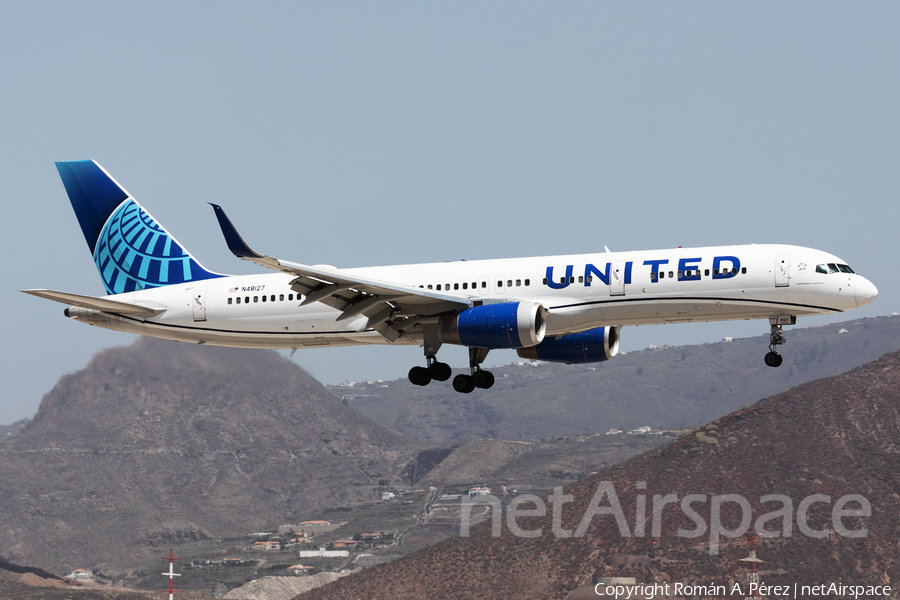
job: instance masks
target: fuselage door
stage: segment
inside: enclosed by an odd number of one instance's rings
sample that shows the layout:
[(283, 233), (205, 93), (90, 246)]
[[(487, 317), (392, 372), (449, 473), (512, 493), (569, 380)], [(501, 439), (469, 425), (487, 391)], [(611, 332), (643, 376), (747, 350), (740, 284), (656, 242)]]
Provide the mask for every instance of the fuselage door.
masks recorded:
[(496, 278), (496, 282), (495, 293), (499, 294), (503, 294), (505, 290), (505, 282), (502, 275), (498, 275)]
[(625, 295), (625, 262), (616, 262), (611, 265), (610, 278), (610, 296), (620, 296)]
[(323, 321), (319, 319), (308, 319), (297, 322), (298, 331), (301, 335), (300, 339), (302, 344), (306, 346), (311, 346), (328, 345), (329, 342), (325, 335), (324, 330)]
[(192, 305), (193, 319), (195, 322), (200, 321), (206, 321), (206, 300), (205, 295), (206, 289), (204, 286), (199, 288), (194, 288), (192, 292)]
[(775, 287), (785, 287), (789, 286), (790, 272), (790, 268), (789, 255), (785, 254), (776, 256), (775, 273)]

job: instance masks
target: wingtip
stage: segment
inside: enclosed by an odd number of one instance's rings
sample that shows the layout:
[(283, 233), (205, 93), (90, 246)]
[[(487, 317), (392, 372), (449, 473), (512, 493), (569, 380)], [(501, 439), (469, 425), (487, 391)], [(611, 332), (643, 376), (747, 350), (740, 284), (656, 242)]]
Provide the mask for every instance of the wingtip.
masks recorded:
[(251, 249), (246, 243), (226, 214), (224, 210), (217, 204), (209, 203), (213, 208), (227, 245), (234, 255), (240, 258), (245, 259), (261, 257), (260, 255)]

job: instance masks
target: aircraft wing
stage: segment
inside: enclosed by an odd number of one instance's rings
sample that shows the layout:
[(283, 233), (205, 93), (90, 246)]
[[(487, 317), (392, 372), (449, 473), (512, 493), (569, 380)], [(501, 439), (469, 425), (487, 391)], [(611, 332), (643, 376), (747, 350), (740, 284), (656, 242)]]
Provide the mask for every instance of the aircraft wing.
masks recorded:
[(165, 312), (165, 307), (157, 308), (126, 303), (106, 298), (100, 298), (64, 292), (42, 289), (20, 290), (28, 294), (70, 305), (115, 314), (150, 317)]
[(338, 321), (361, 315), (369, 318), (365, 328), (373, 327), (388, 338), (395, 337), (388, 329), (395, 331), (415, 325), (415, 317), (428, 317), (463, 310), (470, 307), (472, 303), (467, 296), (437, 293), (416, 287), (397, 284), (359, 276), (341, 269), (318, 268), (262, 255), (252, 250), (245, 242), (221, 207), (211, 203), (228, 246), (237, 257), (296, 277), (291, 283), (292, 289), (305, 296), (302, 305), (317, 301), (342, 311)]

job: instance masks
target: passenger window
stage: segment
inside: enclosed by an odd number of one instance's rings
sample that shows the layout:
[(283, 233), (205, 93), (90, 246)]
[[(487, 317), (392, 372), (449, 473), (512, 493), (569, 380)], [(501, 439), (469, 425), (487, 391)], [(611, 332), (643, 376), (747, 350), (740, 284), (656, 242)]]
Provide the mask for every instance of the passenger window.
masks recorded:
[[(288, 296), (288, 300), (291, 301), (293, 300), (293, 294), (289, 294)], [(299, 298), (299, 293), (298, 295), (298, 300)]]
[(270, 296), (270, 300), (271, 302), (275, 302), (275, 296), (274, 294)]
[(482, 285), (481, 286), (482, 288), (486, 288), (487, 287), (487, 283), (486, 281), (482, 281)]
[(448, 283), (446, 283), (444, 289), (447, 291), (451, 290), (450, 289), (450, 284)]
[(433, 286), (429, 284), (428, 286), (427, 284), (427, 289), (433, 289)]
[(709, 269), (706, 269), (704, 272), (705, 276), (709, 276), (710, 272)]
[(525, 279), (525, 286), (530, 286), (530, 279)]
[(657, 280), (658, 277), (656, 272), (652, 272), (650, 273), (651, 281)]
[(458, 290), (459, 289), (459, 285), (460, 284), (456, 283), (454, 285), (454, 290)]
[(673, 272), (668, 272), (668, 276), (669, 278), (673, 278)]
[(543, 285), (547, 285), (548, 284), (548, 280), (547, 278), (543, 278)]
[(578, 278), (578, 282), (581, 283), (583, 283), (583, 276), (579, 276)]
[(441, 284), (437, 284), (436, 286), (436, 290), (439, 291), (441, 291), (442, 287)]
[(246, 297), (245, 297), (244, 301), (245, 303), (249, 303), (250, 301), (250, 297), (248, 296)]
[(279, 297), (279, 301), (284, 301), (285, 297), (284, 298), (284, 294), (281, 294)]
[(718, 276), (719, 274), (719, 269), (715, 268), (717, 269), (713, 269), (713, 272), (714, 276)]
[(468, 283), (464, 282), (462, 285), (463, 290), (468, 289)]
[(254, 296), (253, 299), (254, 303), (258, 303), (259, 299), (258, 301), (258, 296)]
[(521, 285), (521, 280), (518, 280), (517, 278), (516, 283), (516, 287), (520, 287)]
[(678, 275), (679, 279), (683, 278), (685, 275), (686, 274), (682, 271), (678, 271)]
[(230, 296), (227, 300), (227, 304), (230, 305), (231, 305), (233, 300)]
[(575, 282), (575, 278), (576, 277), (572, 276), (569, 278), (569, 282), (570, 284)]
[(512, 280), (508, 280), (507, 283), (507, 287), (512, 287), (513, 283), (512, 284)]
[(741, 273), (744, 274), (748, 273), (747, 272), (746, 266), (741, 268)]
[(267, 296), (263, 295), (265, 296), (262, 296), (262, 302), (266, 302), (267, 300)]
[(241, 298), (239, 297), (236, 298), (236, 303), (239, 304), (241, 303)]
[(498, 280), (497, 282), (497, 286), (498, 288), (502, 288), (503, 286), (503, 282), (502, 280)]
[(735, 267), (733, 267), (732, 270), (732, 274), (735, 275), (738, 273), (738, 269)]
[(659, 278), (661, 279), (665, 278), (665, 272), (659, 272)]
[(561, 277), (559, 282), (560, 284), (564, 284), (566, 283), (566, 279), (565, 277)]

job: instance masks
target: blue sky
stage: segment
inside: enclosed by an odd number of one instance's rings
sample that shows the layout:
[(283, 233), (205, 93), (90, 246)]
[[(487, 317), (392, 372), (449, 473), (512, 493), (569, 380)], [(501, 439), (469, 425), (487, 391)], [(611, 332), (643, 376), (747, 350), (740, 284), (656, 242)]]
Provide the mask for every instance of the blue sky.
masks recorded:
[[(67, 321), (59, 305), (17, 292), (35, 286), (101, 296), (103, 289), (53, 163), (58, 160), (96, 159), (209, 269), (235, 274), (261, 270), (234, 258), (225, 246), (207, 201), (222, 204), (250, 244), (264, 253), (303, 263), (353, 266), (586, 252), (746, 243), (788, 243), (828, 250), (876, 283), (881, 297), (867, 308), (832, 318), (800, 320), (800, 326), (900, 311), (895, 271), (900, 187), (900, 4), (885, 2), (691, 3), (438, 3), (23, 2), (6, 4), (0, 28), (0, 134), (4, 247), (0, 424), (30, 416), (61, 375), (82, 368), (100, 349), (130, 343), (133, 337)], [(293, 360), (325, 383), (401, 376), (422, 358), (420, 349), (364, 348), (298, 351)], [(625, 328), (624, 350), (764, 334), (764, 321)], [(444, 347), (440, 357), (458, 367), (466, 363), (464, 349)], [(511, 362), (514, 351), (493, 352), (488, 363)]]

